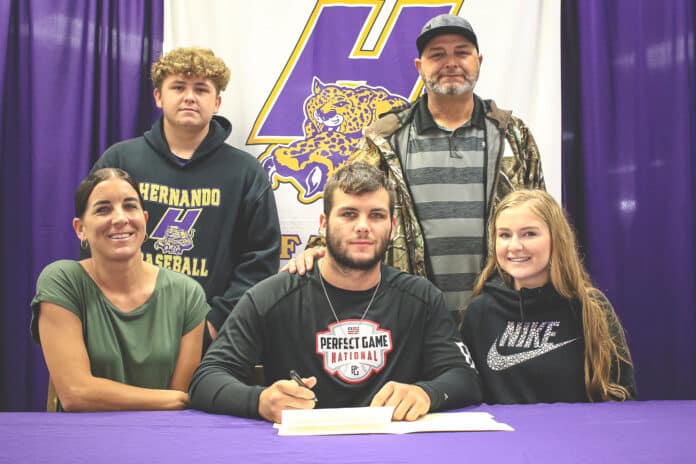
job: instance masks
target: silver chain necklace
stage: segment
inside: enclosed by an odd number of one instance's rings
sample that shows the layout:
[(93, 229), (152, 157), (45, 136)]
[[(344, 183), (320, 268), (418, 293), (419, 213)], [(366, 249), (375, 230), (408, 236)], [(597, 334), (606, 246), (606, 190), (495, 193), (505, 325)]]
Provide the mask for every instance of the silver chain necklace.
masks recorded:
[[(337, 323), (341, 323), (338, 317), (334, 307), (329, 297), (322, 275), (320, 266), (318, 266), (319, 279), (325, 296), (327, 300), (328, 304)], [(363, 321), (373, 302), (380, 287), (381, 283), (381, 268), (380, 270), (380, 278), (371, 298), (360, 319), (360, 321)]]

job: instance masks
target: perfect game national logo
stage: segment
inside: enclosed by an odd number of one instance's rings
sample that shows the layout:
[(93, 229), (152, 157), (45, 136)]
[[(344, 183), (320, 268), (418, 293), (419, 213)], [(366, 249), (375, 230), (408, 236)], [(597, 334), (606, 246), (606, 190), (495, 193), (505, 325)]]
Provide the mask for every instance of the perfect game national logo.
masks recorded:
[[(379, 115), (413, 101), (421, 92), (422, 84), (418, 79), (413, 61), (417, 54), (415, 40), (422, 27), (429, 18), (442, 13), (458, 14), (463, 0), (451, 2), (423, 1), (419, 2), (398, 0), (389, 11), (383, 11), (384, 1), (318, 1), (304, 29), (292, 54), (255, 122), (246, 144), (268, 144), (259, 158), (275, 190), (282, 181), (294, 185), (299, 202), (309, 204), (321, 198), (326, 180), (351, 154), (362, 134), (362, 129), (373, 122)], [(366, 46), (369, 36), (374, 45)]]
[(364, 382), (374, 374), (383, 370), (387, 361), (387, 356), (393, 349), (391, 331), (387, 329), (382, 329), (378, 323), (366, 320), (349, 319), (329, 324), (328, 330), (316, 333), (316, 353), (322, 357), (324, 369), (328, 374), (337, 376), (345, 382), (353, 384)]

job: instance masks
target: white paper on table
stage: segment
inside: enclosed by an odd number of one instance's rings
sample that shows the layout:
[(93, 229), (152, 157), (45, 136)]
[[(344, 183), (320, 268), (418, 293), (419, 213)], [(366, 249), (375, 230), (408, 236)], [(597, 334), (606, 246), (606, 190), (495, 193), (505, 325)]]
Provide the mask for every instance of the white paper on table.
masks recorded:
[(403, 421), (397, 422), (392, 422), (393, 407), (364, 407), (360, 408), (338, 408), (282, 411), (282, 424), (275, 424), (279, 435), (293, 436), (360, 434), (400, 434), (420, 432), (465, 431), (514, 431), (509, 425), (496, 421), (491, 414), (484, 412), (448, 412), (428, 414), (416, 421), (410, 422)]
[(486, 412), (443, 412), (427, 414), (418, 420), (411, 422), (407, 422), (403, 421), (390, 423), (390, 432), (395, 434), (421, 432), (470, 431), (515, 431), (512, 427), (504, 423), (496, 421), (492, 415)]
[(388, 407), (325, 408), (321, 409), (285, 410), (281, 412), (281, 424), (273, 424), (278, 430), (278, 435), (326, 435), (372, 433), (389, 433), (386, 429), (391, 423), (394, 407)]

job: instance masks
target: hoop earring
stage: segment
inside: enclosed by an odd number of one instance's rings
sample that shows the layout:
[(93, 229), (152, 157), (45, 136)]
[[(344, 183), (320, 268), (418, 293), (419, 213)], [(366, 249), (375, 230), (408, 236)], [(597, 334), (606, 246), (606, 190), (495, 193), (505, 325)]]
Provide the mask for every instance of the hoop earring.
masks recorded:
[(149, 236), (146, 232), (144, 238), (143, 243), (147, 241), (149, 238)]
[(80, 239), (80, 247), (82, 250), (86, 250), (89, 248), (89, 244), (87, 240), (86, 239), (82, 239), (81, 241)]

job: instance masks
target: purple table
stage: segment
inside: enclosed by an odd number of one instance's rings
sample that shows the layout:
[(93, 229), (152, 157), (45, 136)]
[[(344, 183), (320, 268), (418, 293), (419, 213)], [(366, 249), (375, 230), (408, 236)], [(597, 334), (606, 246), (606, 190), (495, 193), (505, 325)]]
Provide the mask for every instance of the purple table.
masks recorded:
[(486, 411), (515, 428), (515, 432), (424, 433), (405, 435), (366, 435), (323, 437), (278, 437), (271, 424), (261, 421), (206, 414), (192, 410), (172, 412), (67, 413), (0, 413), (0, 462), (65, 464), (74, 462), (99, 463), (159, 462), (168, 464), (217, 462), (236, 463), (384, 463), (425, 462), (430, 464), (499, 462), (504, 463), (648, 463), (696, 462), (696, 401), (650, 401), (643, 402), (584, 404), (551, 404), (503, 406), (482, 406), (466, 410)]

